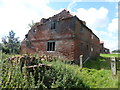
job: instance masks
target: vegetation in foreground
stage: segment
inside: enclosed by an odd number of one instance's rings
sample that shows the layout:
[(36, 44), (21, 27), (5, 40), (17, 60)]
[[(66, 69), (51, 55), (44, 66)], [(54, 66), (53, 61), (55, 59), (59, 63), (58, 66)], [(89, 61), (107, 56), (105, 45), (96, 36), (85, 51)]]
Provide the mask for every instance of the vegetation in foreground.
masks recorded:
[[(21, 57), (25, 57), (24, 60), (27, 60), (27, 57), (31, 59), (28, 60), (35, 61), (37, 61), (34, 63), (39, 64), (39, 63), (46, 64), (52, 64), (51, 69), (45, 69), (47, 68), (42, 69), (38, 68), (37, 71), (35, 69), (34, 73), (30, 73), (30, 75), (25, 68), (24, 68), (21, 73), (20, 65), (21, 67), (21, 63), (11, 64), (6, 57), (10, 57), (4, 54), (3, 55), (3, 59), (1, 59), (0, 64), (2, 72), (1, 73), (2, 77), (0, 81), (0, 87), (5, 88), (67, 88), (65, 89), (72, 88), (117, 88), (118, 86), (118, 76), (112, 76), (112, 74), (110, 68), (110, 62), (101, 57), (96, 59), (92, 59), (86, 63), (85, 62), (84, 68), (80, 69), (79, 66), (75, 65), (71, 65), (54, 58), (54, 61), (52, 57), (52, 61), (46, 58), (44, 58), (44, 61), (41, 57), (33, 56), (18, 56), (20, 57), (19, 60), (21, 60)], [(12, 58), (13, 62), (11, 63), (15, 63), (15, 60), (16, 62), (18, 58)], [(25, 67), (27, 66), (25, 65), (24, 65)], [(45, 73), (40, 73), (43, 72)]]

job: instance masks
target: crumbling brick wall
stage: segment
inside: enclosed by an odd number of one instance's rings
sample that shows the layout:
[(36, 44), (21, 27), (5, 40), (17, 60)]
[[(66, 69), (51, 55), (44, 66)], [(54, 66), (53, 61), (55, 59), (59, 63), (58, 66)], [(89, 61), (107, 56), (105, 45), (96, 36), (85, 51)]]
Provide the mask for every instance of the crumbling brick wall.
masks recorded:
[[(22, 54), (24, 52), (30, 53), (34, 53), (34, 52), (40, 55), (44, 54), (49, 55), (58, 55), (65, 58), (65, 59), (72, 60), (74, 59), (74, 38), (73, 40), (74, 36), (74, 21), (73, 17), (67, 17), (69, 18), (64, 18), (61, 20), (56, 21), (56, 28), (53, 30), (51, 30), (51, 21), (49, 21), (43, 24), (38, 25), (37, 23), (36, 26), (32, 27), (30, 31), (29, 30), (27, 40), (31, 41), (31, 46), (33, 47), (30, 47), (30, 48), (25, 45), (26, 41), (26, 40), (23, 41), (21, 46), (22, 50)], [(55, 51), (51, 52), (46, 50), (47, 46), (47, 42), (50, 41), (55, 41)], [(35, 32), (33, 31), (34, 29), (35, 31)]]
[(100, 53), (107, 54), (111, 53), (110, 52), (109, 49), (104, 47), (104, 43), (102, 41), (100, 44)]
[[(99, 48), (100, 50), (99, 44), (100, 46), (100, 41), (98, 37), (91, 31), (93, 30), (91, 30), (86, 26), (85, 22), (80, 21), (76, 16), (75, 18), (75, 22), (76, 20), (75, 27), (75, 60), (78, 60), (79, 62), (79, 56), (82, 55), (83, 55), (84, 60), (88, 58), (86, 57), (95, 57), (100, 55), (100, 51)], [(94, 48), (93, 49), (93, 50), (90, 49)]]
[[(21, 53), (35, 53), (40, 55), (44, 54), (49, 55), (53, 55), (62, 57), (67, 60), (76, 60), (78, 61), (81, 54), (83, 55), (85, 59), (88, 57), (94, 56), (98, 56), (100, 52), (99, 53), (100, 46), (99, 48), (100, 43), (99, 42), (99, 38), (86, 26), (86, 22), (78, 19), (76, 16), (72, 16), (68, 11), (64, 10), (62, 12), (47, 19), (41, 19), (41, 21), (37, 23), (31, 28), (26, 36), (26, 38), (22, 41), (21, 46)], [(47, 51), (48, 43), (48, 42), (52, 42), (51, 41), (55, 43), (55, 50), (53, 51)], [(93, 50), (90, 49), (94, 48), (93, 49)], [(53, 28), (52, 26), (53, 24)]]

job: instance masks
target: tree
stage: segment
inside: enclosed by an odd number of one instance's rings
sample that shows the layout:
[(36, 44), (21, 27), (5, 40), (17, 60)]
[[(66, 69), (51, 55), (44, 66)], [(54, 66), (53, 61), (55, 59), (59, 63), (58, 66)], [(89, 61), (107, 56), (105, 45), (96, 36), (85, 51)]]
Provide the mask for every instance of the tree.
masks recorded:
[(9, 53), (18, 54), (20, 51), (20, 43), (19, 39), (18, 41), (19, 37), (15, 37), (15, 33), (11, 30), (9, 33), (9, 36), (6, 36), (2, 38), (3, 46), (2, 50), (3, 50), (4, 53)]
[(2, 48), (2, 52), (6, 53), (4, 54), (10, 53), (8, 46), (7, 36), (3, 37), (2, 38), (2, 42), (4, 43), (1, 44)]
[(116, 49), (118, 50), (113, 50), (112, 53), (120, 53), (120, 49)]
[(35, 23), (32, 19), (32, 23), (27, 25), (30, 27), (31, 29), (35, 24)]

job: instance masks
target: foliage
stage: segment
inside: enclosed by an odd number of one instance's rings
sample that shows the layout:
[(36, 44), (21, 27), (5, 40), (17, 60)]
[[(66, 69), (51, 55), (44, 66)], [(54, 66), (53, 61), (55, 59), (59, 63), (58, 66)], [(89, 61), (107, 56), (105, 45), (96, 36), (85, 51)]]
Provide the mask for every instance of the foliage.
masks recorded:
[(35, 23), (32, 19), (32, 23), (27, 25), (30, 27), (31, 29), (35, 24)]
[(19, 39), (18, 41), (19, 37), (15, 37), (15, 33), (11, 30), (9, 33), (9, 36), (6, 36), (2, 38), (3, 45), (2, 46), (2, 50), (4, 53), (8, 53), (11, 54), (9, 53), (15, 54), (19, 54), (20, 52), (20, 43)]
[[(107, 57), (117, 56), (113, 54), (102, 54), (99, 56), (105, 56), (103, 57), (99, 57), (94, 59), (90, 59), (89, 61), (85, 63), (84, 67), (97, 70), (97, 73), (99, 71), (103, 71), (99, 74), (102, 74), (103, 72), (103, 76), (100, 78), (98, 77), (100, 76), (96, 77), (96, 79), (99, 78), (100, 79), (104, 78), (105, 79), (106, 77), (107, 80), (103, 82), (107, 82), (105, 84), (108, 86), (106, 87), (114, 88), (112, 87), (116, 88), (114, 87), (118, 88), (119, 85), (120, 87), (120, 83), (117, 82), (119, 81), (118, 78), (120, 77), (119, 74), (120, 76), (120, 71), (117, 71), (117, 75), (116, 76), (112, 76), (111, 67), (110, 62), (110, 58)], [(112, 84), (113, 82), (113, 86)], [(107, 79), (108, 78), (110, 79)]]
[(113, 50), (112, 53), (120, 53), (120, 49), (116, 50)]
[[(53, 65), (51, 66), (55, 69), (48, 71), (50, 72), (47, 72), (50, 77), (54, 77), (53, 80), (55, 82), (53, 82), (51, 87), (54, 88), (67, 88), (65, 89), (72, 88), (89, 88), (89, 86), (84, 83), (83, 82), (81, 77), (79, 77), (80, 72), (79, 74), (78, 72), (80, 71), (77, 71), (78, 69), (78, 67), (76, 68), (77, 70), (75, 71), (75, 68), (73, 71), (74, 66), (73, 68), (71, 65), (63, 63), (65, 62), (58, 61), (54, 61), (50, 63)], [(45, 62), (48, 63), (50, 62)]]
[[(50, 59), (49, 60), (47, 56), (46, 58), (48, 61), (45, 60), (45, 57), (46, 56), (37, 57), (36, 55), (35, 59), (32, 58), (35, 56), (30, 56), (28, 55), (24, 56), (24, 60), (28, 60), (28, 57), (31, 62), (31, 58), (33, 62), (35, 60), (39, 61), (36, 63), (50, 63), (54, 64), (53, 65), (52, 69), (49, 70), (45, 69), (46, 70), (42, 69), (45, 71), (41, 71), (41, 69), (39, 69), (36, 71), (33, 72), (36, 74), (30, 74), (30, 77), (27, 71), (25, 70), (27, 69), (23, 69), (22, 73), (20, 69), (21, 63), (17, 63), (15, 62), (18, 61), (17, 58), (18, 56), (13, 57), (6, 59), (1, 60), (2, 71), (2, 75), (1, 86), (3, 88), (39, 88), (37, 87), (44, 88), (65, 88), (82, 87), (80, 88), (85, 87), (89, 87), (87, 86), (86, 85), (82, 83), (81, 78), (75, 77), (75, 74), (68, 70), (67, 70), (65, 65), (63, 62), (59, 62), (53, 61), (51, 63), (51, 59)], [(13, 60), (13, 63), (16, 63), (16, 64), (17, 65), (13, 65), (11, 62), (10, 64), (11, 60)], [(23, 60), (23, 56), (19, 56), (22, 58)], [(38, 62), (40, 61), (42, 60), (42, 62)], [(43, 59), (44, 57), (44, 61)], [(29, 76), (29, 80), (28, 78)], [(60, 63), (62, 64), (59, 64)], [(59, 66), (56, 66), (57, 65)], [(43, 72), (45, 73), (42, 73)], [(51, 58), (50, 56), (49, 59), (50, 57)]]
[(95, 69), (99, 70), (103, 69), (110, 70), (110, 62), (109, 58), (107, 59), (103, 57), (99, 57), (97, 58), (92, 58), (84, 64), (84, 67), (92, 69)]
[[(54, 87), (61, 84), (61, 87), (63, 84), (63, 87), (67, 87), (66, 83), (64, 82), (68, 80), (71, 84), (71, 85), (69, 85), (67, 86), (72, 87), (72, 88), (75, 86), (76, 87), (78, 88), (81, 85), (83, 85), (83, 87), (92, 88), (117, 88), (118, 86), (118, 81), (117, 77), (112, 77), (112, 73), (111, 70), (100, 69), (98, 70), (94, 68), (88, 69), (90, 68), (84, 68), (80, 69), (79, 66), (75, 65), (71, 65), (63, 63), (64, 62), (57, 61), (55, 62), (51, 62), (55, 68), (56, 72), (56, 73), (53, 73), (54, 78), (55, 77), (57, 76), (59, 77), (60, 75), (60, 79), (59, 81), (55, 81), (54, 85), (53, 83), (53, 87)], [(68, 76), (67, 77), (66, 79), (68, 79), (64, 81), (64, 75)], [(59, 74), (56, 74), (57, 72)], [(95, 65), (94, 63), (93, 65)], [(75, 83), (74, 81), (75, 79)], [(107, 68), (107, 65), (106, 66)]]
[[(19, 57), (20, 57), (25, 60), (29, 60), (32, 61), (37, 60), (37, 63), (34, 64), (41, 64), (39, 63), (46, 64), (52, 64), (52, 65), (51, 69), (46, 69), (48, 68), (34, 70), (34, 73), (30, 73), (30, 75), (24, 67), (22, 72), (21, 73), (20, 67), (21, 63), (16, 64), (18, 65), (13, 65), (8, 61), (10, 60), (13, 58), (14, 58), (15, 61), (19, 61), (17, 59), (18, 55), (14, 57), (16, 57), (17, 58), (12, 57), (10, 59), (6, 59), (4, 58), (9, 56), (4, 54), (5, 55), (0, 64), (2, 72), (2, 80), (0, 80), (0, 87), (5, 88), (44, 88), (59, 88), (63, 89), (76, 88), (117, 88), (118, 86), (118, 82), (117, 77), (113, 77), (111, 73), (111, 71), (108, 65), (109, 65), (109, 61), (108, 63), (104, 58), (98, 58), (90, 61), (84, 65), (84, 68), (79, 68), (79, 66), (72, 64), (73, 65), (68, 64), (65, 62), (55, 58), (52, 58), (53, 60), (51, 61), (51, 57), (42, 56), (38, 57), (39, 56), (24, 55), (24, 57), (19, 55)], [(97, 63), (98, 67), (94, 65), (96, 65)], [(88, 65), (93, 64), (90, 66)], [(23, 66), (26, 67), (26, 66), (27, 65)], [(35, 59), (32, 58), (34, 57)]]
[[(0, 73), (2, 77), (1, 78), (0, 83), (0, 87), (5, 88), (46, 88), (46, 87), (43, 82), (44, 78), (44, 76), (40, 77), (41, 76), (40, 74), (42, 73), (38, 72), (37, 71), (38, 78), (37, 76), (38, 80), (36, 82), (35, 78), (36, 80), (36, 70), (33, 72), (31, 72), (29, 73), (26, 68), (24, 68), (23, 68), (21, 73), (21, 63), (19, 62), (17, 63), (15, 62), (19, 60), (17, 59), (22, 59), (27, 60), (31, 57), (32, 62), (33, 60), (32, 64), (34, 61), (35, 60), (39, 60), (36, 58), (34, 58), (34, 56), (27, 57), (29, 56), (25, 55), (24, 57), (19, 55), (19, 56), (18, 55), (13, 57), (13, 56), (8, 58), (8, 55), (2, 54), (4, 55), (0, 63), (1, 68), (0, 66), (1, 71)], [(43, 72), (42, 69), (41, 72)], [(4, 58), (6, 57), (7, 59)], [(13, 62), (10, 61), (12, 60)], [(18, 56), (19, 58), (17, 58)], [(24, 66), (26, 67), (26, 65)]]

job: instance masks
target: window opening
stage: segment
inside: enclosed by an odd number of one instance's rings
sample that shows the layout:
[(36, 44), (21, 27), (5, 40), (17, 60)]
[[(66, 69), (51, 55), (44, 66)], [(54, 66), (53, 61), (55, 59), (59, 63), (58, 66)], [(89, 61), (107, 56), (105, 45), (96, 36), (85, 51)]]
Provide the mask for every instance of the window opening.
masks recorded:
[(51, 30), (56, 28), (56, 24), (57, 23), (53, 22), (51, 24)]
[(85, 50), (84, 49), (83, 43), (81, 43), (80, 46), (81, 47), (81, 51)]
[(55, 42), (54, 41), (51, 41), (47, 42), (47, 51), (55, 51)]

